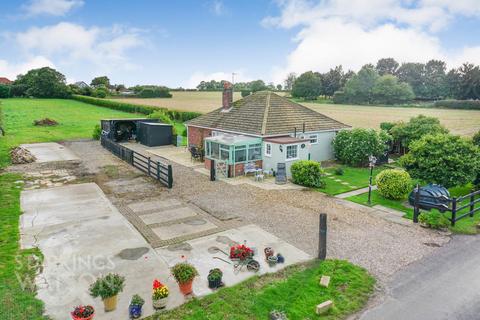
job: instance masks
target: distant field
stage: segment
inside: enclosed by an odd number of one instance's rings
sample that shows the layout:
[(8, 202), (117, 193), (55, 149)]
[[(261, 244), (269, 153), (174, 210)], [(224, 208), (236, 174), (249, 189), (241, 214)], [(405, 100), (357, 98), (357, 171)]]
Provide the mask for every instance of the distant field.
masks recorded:
[[(363, 127), (378, 128), (381, 122), (405, 120), (417, 115), (422, 114), (439, 118), (442, 123), (454, 133), (467, 136), (471, 136), (480, 129), (480, 111), (422, 108), (381, 107), (367, 106), (303, 103), (305, 105), (317, 111), (350, 125), (354, 127)], [(221, 92), (173, 92), (173, 98), (169, 99), (156, 98), (154, 99), (139, 99), (131, 98), (127, 99), (130, 103), (135, 103), (169, 108), (179, 110), (202, 112), (203, 113), (211, 111), (221, 106)], [(241, 99), (240, 93), (235, 93), (234, 99)]]

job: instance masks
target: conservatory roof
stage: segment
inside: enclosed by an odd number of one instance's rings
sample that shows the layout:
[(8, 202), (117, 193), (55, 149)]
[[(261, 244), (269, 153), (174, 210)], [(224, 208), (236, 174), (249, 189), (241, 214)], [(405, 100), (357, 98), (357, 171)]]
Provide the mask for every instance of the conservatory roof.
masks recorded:
[(242, 135), (221, 134), (213, 137), (209, 137), (204, 140), (208, 141), (226, 145), (233, 145), (237, 146), (242, 145), (249, 145), (254, 144), (261, 143), (261, 139), (259, 138)]

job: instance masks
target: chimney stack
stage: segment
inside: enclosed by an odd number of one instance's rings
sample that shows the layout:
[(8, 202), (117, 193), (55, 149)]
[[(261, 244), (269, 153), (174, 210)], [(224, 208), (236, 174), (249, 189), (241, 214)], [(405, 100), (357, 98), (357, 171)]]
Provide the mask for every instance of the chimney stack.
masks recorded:
[(223, 111), (227, 111), (232, 107), (233, 97), (233, 87), (232, 83), (228, 82), (229, 81), (224, 81), (224, 86), (222, 100), (222, 105)]

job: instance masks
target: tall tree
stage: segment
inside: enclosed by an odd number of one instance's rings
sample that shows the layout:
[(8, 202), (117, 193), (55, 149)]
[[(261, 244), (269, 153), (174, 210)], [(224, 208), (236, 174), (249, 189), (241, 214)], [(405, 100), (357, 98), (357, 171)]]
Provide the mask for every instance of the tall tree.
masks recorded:
[(284, 89), (287, 91), (291, 91), (293, 87), (294, 81), (295, 83), (296, 77), (297, 77), (295, 73), (289, 73), (287, 76), (287, 77), (284, 82)]
[(101, 77), (96, 77), (93, 79), (92, 80), (90, 85), (94, 87), (98, 87), (103, 85), (104, 87), (109, 88), (110, 86), (110, 81), (108, 77), (106, 76), (99, 76)]
[(323, 93), (327, 96), (333, 96), (334, 93), (342, 88), (342, 82), (344, 75), (343, 69), (341, 65), (337, 66), (333, 69), (331, 69), (326, 73), (322, 75), (322, 81)]
[(400, 81), (408, 83), (412, 88), (417, 98), (423, 99), (426, 95), (425, 84), (425, 65), (421, 63), (403, 63), (398, 69), (396, 74)]
[(373, 102), (372, 90), (379, 76), (377, 72), (370, 65), (366, 65), (354, 76), (345, 84), (344, 91), (346, 102), (357, 103), (369, 103)]
[(377, 63), (375, 68), (379, 75), (382, 76), (387, 74), (394, 75), (395, 75), (397, 70), (399, 66), (399, 64), (395, 59), (391, 58), (381, 58), (383, 59), (379, 59)]
[(456, 69), (452, 69), (447, 73), (446, 78), (446, 95), (450, 98), (461, 99), (462, 93), (461, 82), (462, 84), (462, 78), (460, 72)]
[[(65, 76), (61, 73), (49, 67), (42, 68), (29, 70), (25, 75), (20, 75), (14, 83), (11, 89), (22, 87), (24, 91), (19, 95), (31, 96), (41, 98), (65, 98), (71, 95), (71, 90), (66, 84)], [(16, 93), (12, 93), (12, 95), (17, 95)]]
[(425, 68), (425, 77), (424, 81), (425, 85), (425, 98), (433, 100), (443, 98), (447, 96), (446, 90), (446, 62), (439, 60), (431, 60), (426, 63)]
[(292, 96), (296, 98), (303, 98), (309, 100), (313, 100), (317, 99), (320, 94), (321, 86), (321, 79), (316, 74), (311, 71), (308, 71), (299, 76), (295, 81), (292, 88)]
[(459, 68), (459, 72), (461, 77), (460, 88), (461, 93), (459, 99), (480, 99), (480, 68), (472, 64), (466, 63)]

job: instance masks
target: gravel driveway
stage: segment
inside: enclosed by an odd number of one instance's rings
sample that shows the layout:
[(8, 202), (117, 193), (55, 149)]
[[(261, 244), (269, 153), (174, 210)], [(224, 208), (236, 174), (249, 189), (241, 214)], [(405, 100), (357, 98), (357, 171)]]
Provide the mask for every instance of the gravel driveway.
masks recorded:
[[(347, 201), (330, 197), (316, 191), (300, 190), (264, 190), (248, 185), (231, 185), (220, 181), (210, 182), (209, 177), (184, 166), (173, 163), (174, 186), (171, 190), (161, 187), (148, 178), (141, 179), (142, 187), (136, 190), (142, 193), (135, 196), (163, 198), (174, 197), (193, 204), (219, 219), (227, 220), (234, 219), (239, 220), (246, 224), (254, 223), (310, 254), (316, 255), (318, 239), (318, 213), (328, 213), (328, 257), (345, 259), (364, 267), (377, 277), (381, 284), (397, 271), (412, 262), (432, 252), (449, 240), (447, 236), (415, 226), (404, 226), (373, 217), (367, 210)], [(98, 142), (68, 142), (68, 146), (82, 158), (84, 169), (94, 173), (106, 164), (115, 164), (120, 166), (122, 171), (137, 171), (131, 167), (120, 164), (118, 160), (101, 147)], [(116, 181), (110, 181), (108, 185), (111, 189)], [(125, 178), (118, 181), (125, 186)], [(139, 180), (138, 175), (132, 175), (135, 179)], [(111, 197), (116, 195), (105, 192)]]

